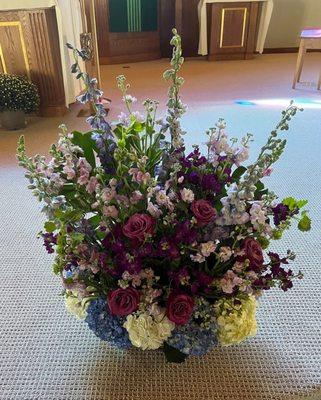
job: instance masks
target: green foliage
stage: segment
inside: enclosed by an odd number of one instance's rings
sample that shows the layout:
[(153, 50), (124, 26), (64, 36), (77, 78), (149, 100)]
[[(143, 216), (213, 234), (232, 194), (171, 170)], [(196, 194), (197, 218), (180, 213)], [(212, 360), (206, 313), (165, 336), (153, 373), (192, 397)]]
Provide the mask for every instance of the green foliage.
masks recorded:
[(310, 230), (311, 228), (311, 220), (306, 213), (305, 213), (299, 222), (298, 226), (299, 230), (305, 232)]
[(303, 208), (309, 202), (306, 200), (296, 200), (296, 199), (292, 197), (287, 197), (289, 198), (285, 198), (282, 202), (284, 205), (288, 206), (289, 210), (292, 211)]
[(50, 233), (54, 232), (57, 228), (55, 223), (52, 221), (47, 221), (46, 223), (45, 221), (44, 227), (46, 231), (46, 232)]
[(233, 173), (231, 177), (233, 182), (239, 182), (240, 179), (242, 175), (246, 172), (247, 168), (243, 166), (241, 166), (236, 169), (235, 170)]
[(73, 144), (77, 145), (78, 146), (83, 150), (84, 154), (84, 156), (93, 169), (94, 168), (96, 167), (96, 162), (95, 155), (94, 151), (98, 152), (95, 142), (92, 138), (92, 132), (82, 133), (78, 131), (72, 131), (73, 135), (72, 140)]
[(35, 112), (38, 110), (40, 102), (37, 86), (31, 82), (27, 80), (27, 78), (23, 76), (4, 74), (0, 74), (0, 112), (7, 111), (16, 111), (21, 110), (28, 114), (29, 113)]
[(261, 245), (262, 249), (267, 249), (269, 247), (270, 243), (270, 242), (266, 237), (262, 236), (261, 236), (257, 238), (258, 241)]

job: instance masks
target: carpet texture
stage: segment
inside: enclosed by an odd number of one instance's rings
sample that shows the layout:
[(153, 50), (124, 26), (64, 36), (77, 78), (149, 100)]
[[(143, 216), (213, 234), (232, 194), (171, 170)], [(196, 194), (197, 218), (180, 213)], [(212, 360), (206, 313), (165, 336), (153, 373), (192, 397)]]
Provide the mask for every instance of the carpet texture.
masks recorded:
[[(191, 358), (183, 365), (166, 364), (161, 352), (144, 352), (136, 350), (125, 352), (114, 350), (94, 336), (85, 324), (66, 314), (60, 292), (60, 282), (51, 272), (51, 257), (47, 255), (36, 235), (41, 229), (43, 220), (39, 212), (40, 206), (28, 191), (21, 171), (14, 167), (2, 167), (0, 177), (0, 293), (0, 400), (110, 400), (183, 400), (276, 400), (321, 399), (321, 283), (320, 274), (321, 254), (320, 239), (321, 217), (320, 185), (321, 169), (321, 127), (319, 110), (307, 110), (293, 123), (285, 156), (277, 165), (267, 184), (283, 197), (289, 194), (299, 198), (308, 198), (314, 228), (310, 233), (301, 234), (294, 230), (289, 231), (282, 241), (273, 243), (273, 249), (284, 252), (291, 247), (298, 255), (293, 266), (294, 271), (300, 269), (306, 274), (304, 280), (296, 282), (295, 288), (286, 294), (276, 290), (269, 291), (261, 300), (258, 314), (259, 332), (256, 337), (239, 346), (228, 348), (217, 348), (204, 358)], [(231, 136), (238, 136), (248, 131), (255, 133), (256, 141), (251, 154), (255, 154), (277, 120), (280, 109), (243, 108), (236, 106), (213, 107), (205, 106), (197, 109), (193, 107), (184, 122), (188, 132), (187, 143), (204, 140), (204, 136), (197, 135), (221, 116), (228, 118)]]

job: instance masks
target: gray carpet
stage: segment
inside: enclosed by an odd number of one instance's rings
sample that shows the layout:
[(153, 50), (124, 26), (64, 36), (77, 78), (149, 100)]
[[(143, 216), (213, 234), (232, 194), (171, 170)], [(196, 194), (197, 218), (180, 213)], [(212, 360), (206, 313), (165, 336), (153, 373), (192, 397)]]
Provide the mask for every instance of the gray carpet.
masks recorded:
[[(272, 290), (261, 300), (259, 312), (259, 335), (238, 347), (219, 349), (202, 358), (191, 358), (183, 365), (169, 365), (165, 363), (161, 352), (144, 352), (133, 350), (124, 353), (110, 348), (94, 336), (85, 325), (66, 314), (60, 294), (60, 282), (51, 272), (51, 259), (35, 236), (42, 227), (42, 218), (39, 213), (40, 206), (27, 190), (22, 171), (12, 167), (2, 167), (0, 177), (0, 294), (0, 400), (34, 400), (38, 399), (63, 400), (136, 400), (140, 399), (179, 400), (270, 400), (321, 399), (321, 279), (321, 249), (320, 244), (321, 210), (320, 186), (321, 170), (321, 110), (308, 110), (298, 116), (289, 135), (289, 144), (285, 157), (278, 163), (269, 183), (281, 196), (291, 194), (300, 198), (307, 198), (313, 221), (313, 231), (304, 235), (292, 230), (287, 233), (283, 241), (274, 243), (274, 250), (285, 251), (290, 247), (298, 253), (294, 268), (305, 272), (305, 279), (298, 282), (289, 293)], [(279, 113), (277, 109), (244, 108), (236, 106), (212, 107), (206, 106), (190, 110), (190, 116), (184, 120), (188, 130), (187, 143), (201, 141), (205, 138), (197, 133), (221, 116), (226, 117), (230, 124), (230, 131), (233, 136), (239, 136), (247, 131), (253, 131), (257, 140), (251, 153), (255, 153), (276, 121)]]

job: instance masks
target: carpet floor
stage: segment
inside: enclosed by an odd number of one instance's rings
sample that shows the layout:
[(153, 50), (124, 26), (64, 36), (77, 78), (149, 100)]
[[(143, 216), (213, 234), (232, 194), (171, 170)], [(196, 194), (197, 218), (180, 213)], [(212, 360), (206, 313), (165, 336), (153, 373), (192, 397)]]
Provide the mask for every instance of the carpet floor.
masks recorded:
[[(275, 171), (266, 183), (282, 197), (289, 195), (308, 199), (313, 225), (311, 232), (302, 234), (291, 228), (282, 241), (273, 243), (273, 249), (283, 252), (290, 248), (298, 254), (292, 269), (304, 271), (304, 280), (296, 282), (295, 287), (287, 293), (271, 289), (261, 300), (258, 314), (259, 326), (258, 335), (240, 346), (216, 349), (203, 358), (191, 358), (183, 365), (166, 364), (161, 352), (145, 352), (133, 350), (126, 352), (114, 350), (94, 336), (83, 322), (79, 322), (65, 312), (63, 301), (60, 295), (60, 282), (51, 272), (52, 258), (47, 255), (36, 235), (42, 228), (43, 219), (39, 212), (41, 207), (26, 188), (23, 172), (12, 163), (1, 167), (0, 182), (0, 290), (2, 294), (0, 304), (0, 400), (183, 400), (274, 400), (321, 399), (321, 281), (320, 277), (321, 251), (320, 239), (321, 223), (320, 181), (321, 175), (321, 109), (308, 109), (298, 115), (288, 134), (288, 146), (284, 157), (275, 167)], [(253, 158), (280, 115), (280, 107), (245, 107), (233, 104), (215, 105), (208, 102), (190, 105), (189, 115), (183, 119), (187, 132), (186, 141), (189, 146), (194, 142), (202, 143), (205, 137), (200, 134), (220, 117), (226, 118), (230, 135), (239, 137), (248, 132), (254, 133), (255, 141), (252, 147)]]

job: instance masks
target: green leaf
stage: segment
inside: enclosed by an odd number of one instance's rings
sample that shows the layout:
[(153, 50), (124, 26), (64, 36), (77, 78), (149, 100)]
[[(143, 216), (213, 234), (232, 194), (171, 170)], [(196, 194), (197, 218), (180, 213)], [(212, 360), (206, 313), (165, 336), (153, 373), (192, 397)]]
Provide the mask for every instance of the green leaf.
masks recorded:
[(258, 241), (261, 245), (262, 249), (267, 249), (269, 247), (270, 243), (268, 239), (265, 237), (262, 236), (258, 237), (257, 241), (258, 239)]
[(44, 227), (46, 231), (46, 232), (50, 233), (54, 232), (57, 228), (54, 222), (50, 221), (47, 221), (44, 225)]
[(76, 131), (71, 132), (73, 133), (72, 143), (78, 146), (83, 150), (84, 154), (84, 156), (93, 169), (94, 168), (96, 167), (96, 161), (94, 151), (98, 152), (95, 141), (91, 138), (92, 133), (90, 132), (84, 133)]
[(167, 362), (172, 363), (183, 363), (186, 359), (188, 356), (185, 354), (174, 348), (170, 346), (165, 342), (163, 349)]
[(263, 191), (265, 186), (264, 185), (261, 181), (258, 181), (256, 185), (256, 189), (257, 187), (256, 191), (259, 192)]
[(247, 168), (243, 166), (238, 167), (234, 172), (233, 171), (232, 177), (231, 177), (234, 182), (239, 182), (240, 179), (242, 175), (246, 172)]
[(310, 230), (311, 228), (311, 219), (305, 214), (301, 219), (299, 222), (298, 226), (299, 230), (305, 232)]
[(304, 207), (304, 206), (308, 204), (308, 200), (298, 200), (297, 203), (297, 207), (300, 209)]
[(296, 200), (292, 197), (288, 197), (288, 198), (283, 199), (282, 203), (287, 206), (288, 206), (289, 210), (292, 211), (296, 209), (297, 208), (297, 204)]
[(89, 220), (94, 227), (96, 228), (99, 224), (101, 220), (101, 219), (100, 215), (95, 215), (90, 218), (89, 219)]

